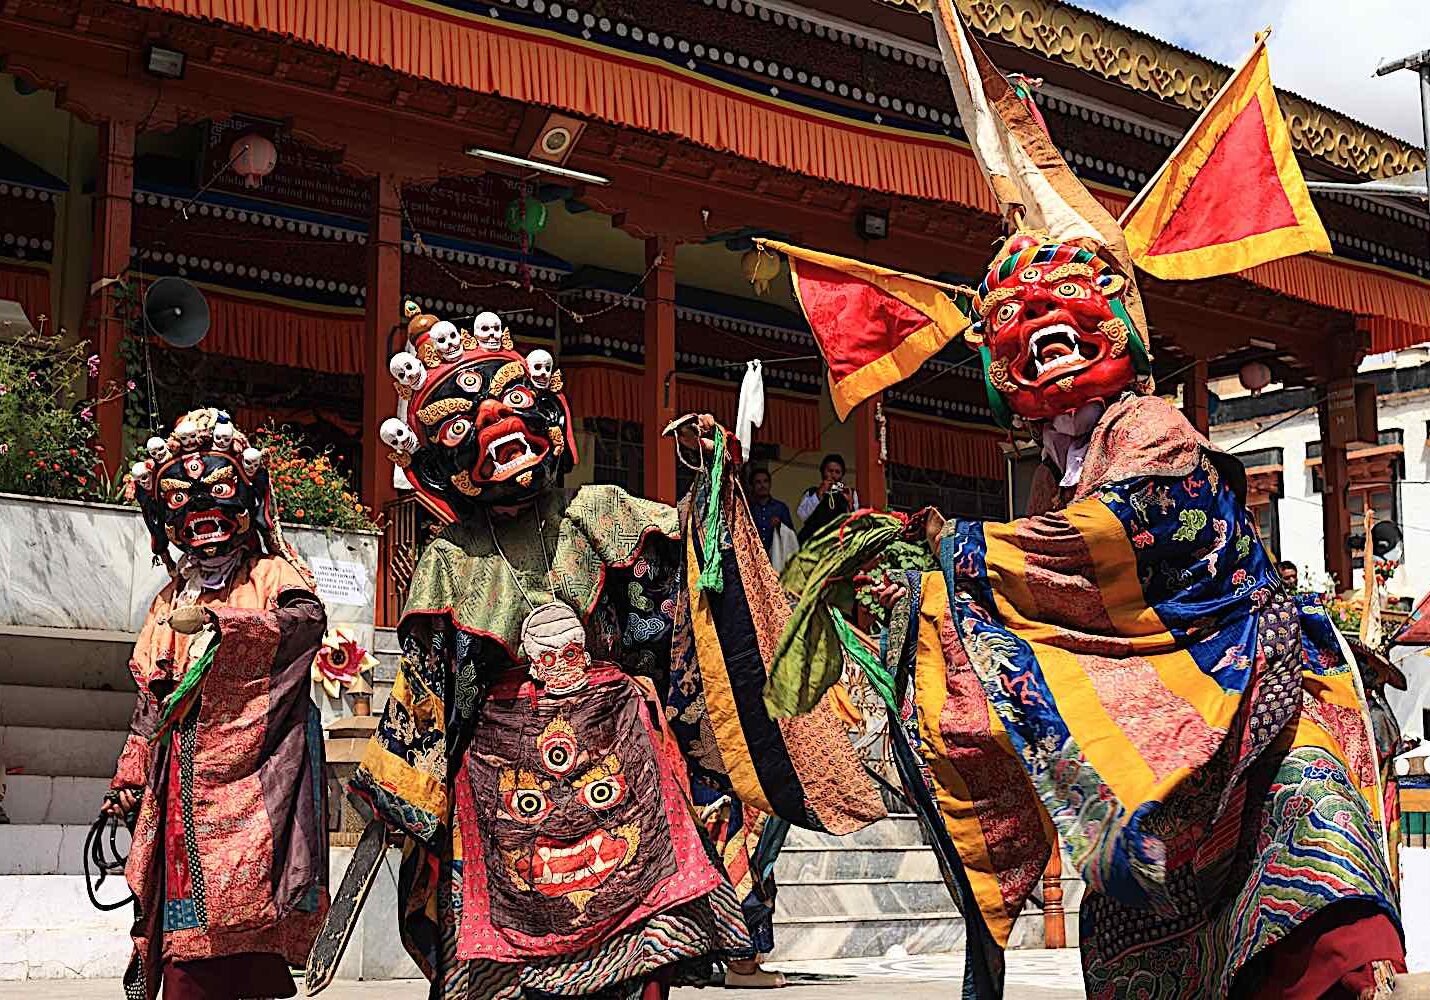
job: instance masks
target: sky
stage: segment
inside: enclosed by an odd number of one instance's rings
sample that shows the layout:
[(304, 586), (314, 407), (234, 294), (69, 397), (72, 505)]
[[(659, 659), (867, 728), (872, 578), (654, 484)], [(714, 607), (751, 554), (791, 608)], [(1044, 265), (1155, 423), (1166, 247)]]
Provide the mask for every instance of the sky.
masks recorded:
[(1373, 73), (1379, 63), (1430, 49), (1430, 15), (1412, 13), (1425, 0), (1072, 0), (1075, 4), (1228, 65), (1236, 65), (1249, 49), (1256, 30), (1273, 27), (1270, 46), (1272, 80), (1280, 87), (1340, 111), (1419, 146), (1423, 143), (1418, 76), (1407, 69), (1377, 79)]

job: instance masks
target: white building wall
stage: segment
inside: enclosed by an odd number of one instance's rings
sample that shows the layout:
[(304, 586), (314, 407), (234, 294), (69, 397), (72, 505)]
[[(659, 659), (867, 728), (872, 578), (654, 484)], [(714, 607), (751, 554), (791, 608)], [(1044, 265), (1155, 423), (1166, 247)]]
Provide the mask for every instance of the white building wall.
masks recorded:
[[(1304, 578), (1308, 572), (1319, 576), (1325, 572), (1320, 493), (1313, 492), (1311, 471), (1306, 466), (1306, 445), (1321, 438), (1315, 408), (1272, 427), (1287, 414), (1213, 426), (1211, 437), (1217, 445), (1239, 454), (1280, 447), (1283, 452), (1283, 496), (1278, 502), (1280, 548), (1276, 557), (1296, 562)], [(1378, 402), (1379, 429), (1401, 429), (1404, 453), (1404, 477), (1400, 487), (1400, 518), (1405, 537), (1402, 566), (1388, 586), (1390, 596), (1416, 599), (1430, 590), (1430, 484), (1430, 455), (1427, 451), (1427, 423), (1430, 419), (1430, 389), (1381, 397)], [(1359, 586), (1360, 573), (1350, 586)]]

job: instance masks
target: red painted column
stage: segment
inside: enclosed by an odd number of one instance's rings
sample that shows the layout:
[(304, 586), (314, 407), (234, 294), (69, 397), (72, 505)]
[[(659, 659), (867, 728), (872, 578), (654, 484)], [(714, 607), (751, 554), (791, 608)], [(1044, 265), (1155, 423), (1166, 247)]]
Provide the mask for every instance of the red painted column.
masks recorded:
[(878, 416), (882, 392), (860, 404), (853, 412), (853, 416), (856, 439), (855, 449), (856, 487), (861, 505), (878, 509), (886, 509), (888, 505), (887, 476), (881, 445), (881, 428)]
[(392, 484), (392, 464), (385, 459), (386, 449), (378, 437), (381, 422), (397, 413), (397, 396), (389, 372), (389, 332), (402, 320), (401, 255), (401, 217), (395, 178), (384, 173), (374, 181), (368, 239), (367, 291), (365, 300), (361, 493), (365, 504), (380, 514), (396, 494)]
[[(136, 123), (110, 120), (99, 126), (98, 160), (94, 201), (94, 234), (90, 269), (92, 286), (106, 278), (123, 278), (128, 270), (131, 254)], [(97, 440), (104, 450), (100, 460), (107, 471), (126, 468), (123, 453), (124, 386), (126, 378), (120, 347), (126, 332), (118, 301), (121, 285), (111, 283), (93, 293), (88, 302), (90, 343), (99, 360), (98, 376), (91, 380), (90, 393), (94, 399), (108, 399), (96, 408)]]
[(1336, 579), (1338, 592), (1353, 587), (1354, 560), (1345, 542), (1351, 533), (1350, 514), (1348, 500), (1350, 486), (1347, 443), (1354, 434), (1354, 378), (1332, 380), (1328, 388), (1327, 397), (1317, 405), (1322, 444), (1322, 494), (1323, 534), (1326, 571)]
[(1197, 359), (1188, 373), (1183, 392), (1183, 411), (1189, 422), (1204, 436), (1209, 433), (1210, 405), (1208, 382), (1208, 362), (1204, 359)]
[(644, 467), (644, 493), (649, 498), (672, 504), (676, 501), (676, 458), (673, 441), (661, 437), (662, 431), (676, 415), (675, 356), (676, 307), (675, 302), (675, 241), (668, 237), (653, 237), (645, 241), (647, 267), (649, 272), (645, 285), (643, 396), (651, 402), (645, 413), (643, 432)]

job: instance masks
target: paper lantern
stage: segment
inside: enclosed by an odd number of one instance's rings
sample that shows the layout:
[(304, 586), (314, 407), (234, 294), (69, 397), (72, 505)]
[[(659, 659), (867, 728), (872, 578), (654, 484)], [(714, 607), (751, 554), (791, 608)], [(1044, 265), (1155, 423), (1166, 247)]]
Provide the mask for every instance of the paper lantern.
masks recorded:
[(772, 253), (756, 249), (745, 252), (741, 258), (742, 271), (745, 277), (754, 287), (757, 294), (763, 295), (768, 291), (771, 283), (779, 274), (781, 266), (779, 257)]
[(277, 163), (277, 153), (273, 143), (269, 139), (257, 134), (247, 134), (234, 141), (230, 149), (230, 156), (235, 173), (244, 178), (246, 186), (252, 188), (258, 187), (262, 179), (272, 172)]
[(1272, 372), (1268, 365), (1259, 361), (1251, 361), (1243, 365), (1239, 372), (1240, 384), (1254, 395), (1258, 395), (1270, 382), (1272, 378)]

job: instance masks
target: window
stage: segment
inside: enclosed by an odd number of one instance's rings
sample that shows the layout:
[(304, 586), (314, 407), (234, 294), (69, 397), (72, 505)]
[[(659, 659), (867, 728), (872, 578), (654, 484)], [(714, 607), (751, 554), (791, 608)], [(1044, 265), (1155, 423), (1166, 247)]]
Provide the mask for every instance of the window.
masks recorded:
[(1235, 457), (1249, 470), (1262, 467), (1282, 465), (1283, 459), (1283, 448), (1266, 448), (1259, 450), (1233, 453)]
[[(1403, 430), (1399, 428), (1389, 428), (1378, 431), (1378, 446), (1403, 445)], [(1319, 439), (1306, 443), (1306, 457), (1309, 459), (1322, 457), (1322, 443)], [(1362, 446), (1353, 445), (1351, 449), (1353, 451)]]
[[(1400, 483), (1404, 476), (1404, 462), (1402, 450), (1403, 430), (1396, 428), (1381, 430), (1377, 447), (1361, 447), (1348, 453), (1349, 489), (1347, 500), (1352, 532), (1360, 532), (1368, 504), (1376, 521), (1400, 522)], [(1325, 492), (1321, 466), (1317, 465), (1313, 469), (1313, 490), (1317, 493)], [(1306, 449), (1309, 457), (1319, 457), (1321, 452), (1320, 442), (1311, 442)]]
[(889, 501), (891, 509), (910, 512), (929, 506), (935, 506), (947, 517), (959, 517), (980, 520), (1004, 520), (1007, 512), (1006, 484), (1002, 481), (957, 475), (937, 470), (890, 464), (889, 469), (890, 494)]
[(644, 451), (642, 426), (638, 423), (619, 421), (607, 418), (587, 418), (584, 422), (584, 429), (593, 436), (593, 484), (615, 484), (634, 496), (643, 496)]

